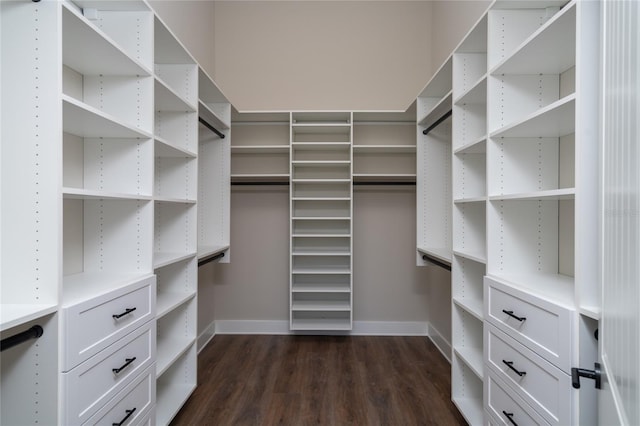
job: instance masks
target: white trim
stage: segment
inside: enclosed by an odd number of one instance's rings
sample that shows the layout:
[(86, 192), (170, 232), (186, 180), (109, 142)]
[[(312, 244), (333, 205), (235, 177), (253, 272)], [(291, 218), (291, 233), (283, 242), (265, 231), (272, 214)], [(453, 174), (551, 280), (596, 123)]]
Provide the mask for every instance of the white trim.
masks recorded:
[(197, 350), (198, 354), (207, 346), (216, 334), (216, 322), (212, 321), (198, 336), (197, 341)]
[(240, 320), (220, 320), (215, 322), (215, 334), (268, 334), (277, 335), (300, 334), (330, 334), (353, 335), (377, 335), (382, 336), (387, 335), (410, 336), (427, 336), (428, 322), (382, 321), (354, 321), (352, 331), (307, 331), (301, 332), (291, 331), (289, 327), (289, 321)]
[(440, 351), (451, 365), (451, 357), (452, 349), (451, 344), (433, 325), (429, 323), (427, 326), (428, 328), (428, 336), (435, 346)]

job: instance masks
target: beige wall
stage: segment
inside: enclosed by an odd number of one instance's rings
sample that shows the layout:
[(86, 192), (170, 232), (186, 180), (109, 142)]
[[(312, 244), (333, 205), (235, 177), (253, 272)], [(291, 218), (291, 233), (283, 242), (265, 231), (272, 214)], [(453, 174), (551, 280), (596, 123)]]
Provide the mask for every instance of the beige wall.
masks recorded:
[(378, 110), (382, 109), (405, 110), (424, 84), (431, 67), (430, 42), (431, 3), (422, 1), (215, 1), (215, 80), (239, 110)]
[(432, 1), (431, 53), (432, 57), (432, 67), (429, 74), (433, 74), (446, 59), (463, 38), (482, 15), (492, 1), (489, 0), (442, 0), (438, 1)]
[(150, 4), (158, 15), (180, 40), (208, 74), (212, 77), (215, 68), (213, 40), (215, 36), (214, 25), (214, 1), (210, 0), (150, 0)]
[[(215, 265), (207, 270), (201, 267), (201, 278), (207, 278), (209, 282), (201, 284), (199, 309), (202, 323), (208, 315), (202, 310), (215, 311), (215, 320), (256, 320), (289, 321), (289, 187), (274, 187), (270, 189), (260, 186), (257, 190), (239, 189), (232, 190), (231, 251), (231, 263)], [(426, 279), (427, 269), (415, 267), (415, 192), (412, 188), (386, 191), (356, 190), (354, 194), (353, 248), (354, 278), (354, 321), (387, 321), (426, 322), (430, 288)], [(201, 324), (206, 327), (211, 321)]]

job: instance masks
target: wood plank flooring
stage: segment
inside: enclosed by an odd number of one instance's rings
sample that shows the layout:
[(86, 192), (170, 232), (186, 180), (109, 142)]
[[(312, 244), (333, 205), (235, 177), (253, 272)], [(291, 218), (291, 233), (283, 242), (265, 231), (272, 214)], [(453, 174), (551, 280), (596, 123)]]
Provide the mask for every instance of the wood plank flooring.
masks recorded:
[(199, 356), (198, 387), (174, 420), (172, 425), (371, 425), (466, 425), (465, 421), (450, 400), (450, 365), (426, 337), (313, 336), (217, 335)]

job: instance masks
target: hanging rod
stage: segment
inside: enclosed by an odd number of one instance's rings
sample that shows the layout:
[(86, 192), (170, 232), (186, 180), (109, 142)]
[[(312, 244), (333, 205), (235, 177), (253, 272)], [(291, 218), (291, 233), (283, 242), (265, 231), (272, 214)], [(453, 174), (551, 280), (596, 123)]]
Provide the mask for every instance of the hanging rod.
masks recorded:
[(202, 266), (224, 257), (226, 253), (222, 252), (217, 254), (198, 260), (198, 267)]
[(449, 117), (452, 115), (452, 110), (450, 110), (447, 112), (442, 116), (426, 129), (423, 132), (424, 135), (426, 135), (439, 125)]
[(436, 266), (438, 266), (448, 271), (451, 271), (451, 266), (433, 257), (427, 255), (423, 255), (422, 258), (423, 260), (428, 262)]
[(407, 181), (409, 182), (395, 181), (368, 181), (362, 182), (354, 181), (353, 184), (355, 186), (377, 186), (381, 185), (390, 186), (415, 186), (416, 184), (415, 182)]
[(224, 134), (218, 130), (201, 117), (198, 117), (199, 122), (203, 124), (206, 127), (217, 135), (222, 139), (226, 138), (225, 137), (225, 134)]
[(43, 328), (39, 325), (34, 325), (29, 329), (10, 337), (0, 340), (0, 352), (11, 348), (29, 340), (33, 338), (40, 338), (43, 334)]

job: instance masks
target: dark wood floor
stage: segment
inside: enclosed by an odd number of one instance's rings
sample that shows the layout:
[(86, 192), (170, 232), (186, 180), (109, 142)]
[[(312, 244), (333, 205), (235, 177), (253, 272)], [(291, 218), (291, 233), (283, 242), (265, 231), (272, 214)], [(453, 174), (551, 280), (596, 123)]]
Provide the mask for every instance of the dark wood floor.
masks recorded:
[(217, 335), (199, 356), (198, 387), (171, 425), (399, 425), (466, 425), (464, 420), (450, 401), (450, 365), (426, 337), (259, 336)]

